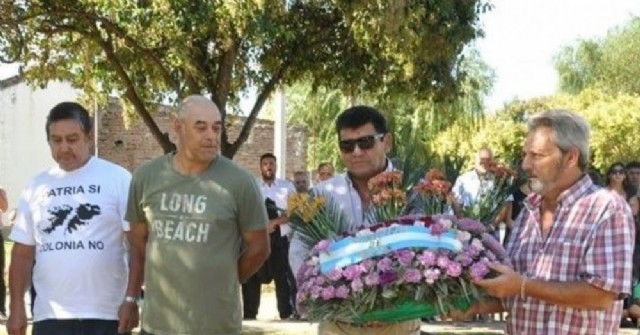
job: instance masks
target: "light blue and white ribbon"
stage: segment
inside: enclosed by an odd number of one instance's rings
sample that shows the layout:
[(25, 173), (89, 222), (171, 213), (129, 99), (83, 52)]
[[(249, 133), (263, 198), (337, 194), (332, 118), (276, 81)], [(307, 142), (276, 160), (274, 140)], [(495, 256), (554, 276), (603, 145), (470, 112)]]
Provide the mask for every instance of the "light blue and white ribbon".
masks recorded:
[(380, 229), (374, 232), (366, 233), (361, 233), (351, 237), (347, 237), (336, 242), (331, 245), (329, 251), (320, 254), (320, 267), (321, 273), (326, 274), (335, 269), (358, 263), (366, 259), (386, 254), (392, 251), (409, 248), (431, 249), (435, 250), (439, 249), (443, 249), (455, 252), (461, 251), (463, 247), (462, 243), (457, 239), (456, 233), (450, 231), (437, 236), (431, 234), (430, 228), (418, 225), (400, 225)]

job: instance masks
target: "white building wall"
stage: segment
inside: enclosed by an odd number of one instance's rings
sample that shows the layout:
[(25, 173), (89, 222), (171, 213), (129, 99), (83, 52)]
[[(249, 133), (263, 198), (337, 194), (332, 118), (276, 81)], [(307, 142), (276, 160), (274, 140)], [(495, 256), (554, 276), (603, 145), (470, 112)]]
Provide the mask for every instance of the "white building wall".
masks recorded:
[(21, 191), (29, 180), (37, 173), (50, 167), (54, 162), (50, 154), (46, 139), (45, 127), (46, 117), (50, 109), (58, 103), (65, 101), (75, 101), (80, 94), (67, 83), (52, 82), (44, 89), (36, 89), (29, 87), (24, 81), (0, 90), (0, 184), (6, 189), (10, 204), (10, 209), (15, 207)]

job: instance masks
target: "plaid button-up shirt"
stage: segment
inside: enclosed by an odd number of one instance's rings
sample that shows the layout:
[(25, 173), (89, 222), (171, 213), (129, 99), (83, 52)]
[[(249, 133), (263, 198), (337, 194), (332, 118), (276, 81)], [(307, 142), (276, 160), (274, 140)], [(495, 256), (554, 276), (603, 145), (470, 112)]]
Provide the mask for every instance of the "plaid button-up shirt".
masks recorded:
[[(516, 222), (507, 250), (509, 258), (517, 272), (533, 279), (561, 282), (583, 281), (602, 289), (619, 294), (630, 294), (632, 259), (635, 231), (631, 211), (625, 200), (612, 192), (595, 186), (589, 176), (585, 176), (559, 196), (551, 229), (546, 239), (542, 236), (540, 211), (541, 197), (534, 194), (527, 198), (522, 212)], [(529, 297), (522, 299), (518, 296), (504, 300), (505, 306), (510, 315), (506, 324), (506, 334), (527, 334), (564, 335), (591, 334), (598, 335), (617, 334), (622, 312), (622, 300), (617, 300), (608, 310), (600, 311), (565, 307)]]

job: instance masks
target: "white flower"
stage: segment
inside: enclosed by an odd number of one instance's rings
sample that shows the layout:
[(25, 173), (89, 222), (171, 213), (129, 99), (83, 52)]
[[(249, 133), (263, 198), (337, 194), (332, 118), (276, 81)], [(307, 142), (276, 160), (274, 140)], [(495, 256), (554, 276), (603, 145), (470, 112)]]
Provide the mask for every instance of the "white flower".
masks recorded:
[(424, 221), (420, 221), (416, 220), (417, 221), (414, 221), (413, 225), (416, 226), (424, 227), (426, 226)]
[(482, 241), (476, 238), (475, 238), (471, 241), (471, 245), (478, 249), (478, 250), (483, 251), (485, 249), (483, 244)]
[(458, 231), (457, 234), (457, 239), (462, 242), (466, 242), (470, 240), (472, 236), (471, 235), (469, 232), (465, 231)]
[(371, 230), (367, 229), (363, 229), (356, 232), (355, 236), (369, 236), (373, 234), (373, 232)]
[(320, 262), (319, 257), (315, 256), (314, 256), (310, 258), (306, 261), (306, 264), (309, 266), (315, 266), (319, 264)]
[(451, 220), (447, 219), (442, 219), (441, 221), (440, 219), (440, 223), (445, 229), (449, 230), (453, 226), (453, 222)]

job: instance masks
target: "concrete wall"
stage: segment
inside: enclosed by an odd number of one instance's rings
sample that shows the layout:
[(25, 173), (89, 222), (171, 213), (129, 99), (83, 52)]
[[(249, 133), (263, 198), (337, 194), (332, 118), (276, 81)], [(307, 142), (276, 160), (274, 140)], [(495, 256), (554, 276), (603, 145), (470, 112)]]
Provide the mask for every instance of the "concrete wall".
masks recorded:
[(45, 131), (46, 116), (51, 108), (56, 104), (62, 101), (76, 99), (79, 93), (66, 83), (52, 82), (43, 89), (33, 89), (15, 77), (4, 81), (0, 87), (0, 183), (7, 191), (10, 203), (10, 207), (14, 207), (21, 191), (30, 178), (37, 173), (46, 169), (53, 164), (46, 138)]

